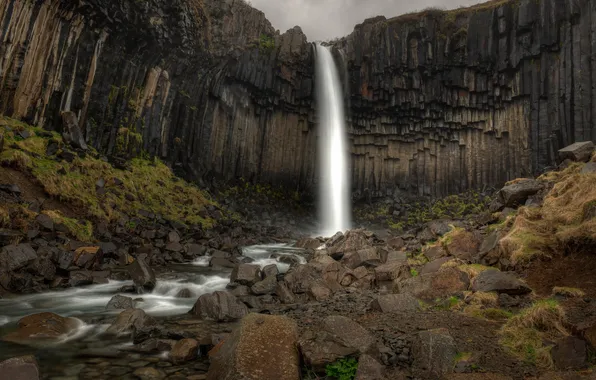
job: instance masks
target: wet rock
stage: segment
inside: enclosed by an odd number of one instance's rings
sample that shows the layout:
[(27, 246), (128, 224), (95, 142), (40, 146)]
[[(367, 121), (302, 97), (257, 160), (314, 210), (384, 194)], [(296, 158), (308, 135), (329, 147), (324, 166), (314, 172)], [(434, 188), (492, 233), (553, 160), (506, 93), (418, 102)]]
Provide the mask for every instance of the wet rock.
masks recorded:
[(273, 294), (277, 287), (277, 280), (276, 276), (268, 276), (263, 280), (254, 284), (251, 288), (252, 294), (258, 295)]
[(20, 244), (16, 245), (8, 245), (2, 248), (0, 252), (0, 270), (4, 270), (11, 272), (18, 270), (30, 264), (37, 258), (37, 254), (30, 244)]
[(194, 296), (193, 292), (189, 289), (187, 288), (183, 288), (185, 289), (182, 289), (177, 293), (175, 297), (178, 298), (183, 298), (187, 299), (189, 298), (193, 298)]
[(35, 357), (31, 355), (32, 356), (22, 356), (13, 358), (0, 362), (0, 375), (2, 379), (11, 380), (40, 380), (40, 371)]
[(413, 277), (396, 284), (398, 293), (408, 293), (417, 298), (432, 300), (439, 298), (445, 298), (457, 293), (468, 289), (470, 282), (468, 274), (455, 268), (447, 268), (435, 273), (425, 274)]
[(188, 339), (183, 339), (177, 342), (172, 349), (169, 355), (169, 359), (170, 358), (174, 364), (178, 364), (190, 361), (196, 359), (198, 355), (199, 342), (194, 339), (186, 338)]
[(166, 375), (164, 371), (151, 367), (144, 367), (136, 369), (132, 374), (141, 380), (158, 380), (165, 379), (167, 375)]
[(114, 323), (106, 330), (106, 334), (111, 335), (119, 335), (129, 333), (136, 329), (155, 325), (155, 320), (149, 316), (141, 309), (127, 309), (119, 314)]
[(91, 272), (86, 270), (81, 271), (74, 271), (70, 272), (69, 278), (69, 282), (70, 286), (75, 287), (89, 285), (93, 284), (94, 280), (93, 276)]
[(108, 310), (129, 309), (135, 308), (134, 307), (134, 303), (132, 298), (120, 295), (114, 295), (116, 296), (112, 297), (106, 306), (107, 311)]
[(230, 282), (248, 286), (251, 286), (260, 281), (261, 281), (261, 271), (259, 265), (243, 264), (238, 264), (234, 269), (231, 275)]
[(188, 258), (194, 258), (205, 255), (207, 250), (207, 247), (197, 244), (186, 244), (184, 248), (185, 256)]
[(18, 343), (24, 343), (40, 341), (53, 341), (73, 332), (80, 327), (82, 323), (78, 319), (72, 318), (66, 318), (50, 312), (44, 312), (27, 316), (19, 320), (17, 324), (17, 330), (4, 336), (1, 340)]
[(593, 154), (595, 146), (592, 141), (587, 141), (583, 142), (577, 142), (560, 150), (559, 151), (559, 159), (562, 161), (568, 159), (577, 162), (588, 162)]
[(295, 322), (285, 317), (250, 314), (241, 321), (240, 325), (225, 342), (210, 352), (210, 364), (207, 380), (226, 380), (245, 379), (276, 380), (280, 379), (295, 380), (300, 380), (300, 363), (299, 354), (297, 349), (298, 329)]
[(552, 348), (551, 355), (556, 368), (563, 370), (576, 369), (581, 369), (587, 367), (587, 346), (585, 341), (573, 336), (568, 336), (558, 341), (555, 347)]
[(74, 265), (75, 265), (81, 268), (90, 269), (96, 266), (101, 265), (103, 257), (103, 252), (99, 246), (95, 246), (93, 247), (81, 247), (76, 249), (74, 255)]
[(299, 345), (306, 365), (313, 367), (316, 370), (324, 369), (327, 364), (332, 363), (341, 358), (353, 355), (376, 352), (376, 342), (374, 337), (365, 329), (357, 323), (347, 317), (339, 316), (330, 316), (325, 318), (319, 327), (315, 329), (308, 330), (300, 339)]
[(369, 355), (360, 355), (358, 362), (358, 368), (354, 380), (380, 380), (385, 379), (383, 374), (385, 369), (383, 365), (379, 363), (376, 359)]
[(381, 259), (378, 252), (377, 248), (369, 248), (367, 249), (361, 250), (354, 252), (346, 253), (341, 261), (342, 264), (351, 269), (354, 269), (361, 266), (373, 267), (377, 266), (381, 264)]
[(262, 271), (263, 278), (266, 278), (272, 276), (276, 277), (279, 273), (279, 270), (277, 266), (278, 265), (272, 264), (264, 267)]
[(196, 302), (190, 312), (191, 314), (196, 315), (204, 319), (209, 319), (219, 321), (232, 321), (243, 318), (248, 312), (247, 307), (234, 296), (227, 292), (218, 291), (213, 293), (202, 295)]
[(417, 299), (408, 294), (391, 294), (380, 296), (375, 300), (371, 303), (371, 309), (377, 311), (384, 312), (382, 313), (416, 312), (420, 310), (419, 303)]
[(412, 353), (414, 360), (412, 366), (414, 374), (418, 377), (430, 379), (438, 379), (447, 374), (452, 372), (457, 354), (457, 350), (454, 340), (447, 329), (441, 328), (438, 329), (423, 331), (418, 334), (412, 346)]
[(474, 278), (472, 285), (472, 290), (476, 291), (505, 293), (511, 295), (521, 295), (529, 293), (533, 290), (513, 273), (507, 272), (502, 272), (496, 269), (491, 269), (482, 272)]
[(286, 285), (286, 284), (282, 282), (278, 282), (276, 286), (275, 294), (278, 296), (282, 303), (287, 304), (291, 304), (295, 303), (296, 299), (295, 295), (292, 292)]
[(138, 292), (142, 292), (146, 291), (151, 292), (155, 288), (156, 284), (156, 278), (154, 273), (150, 266), (141, 258), (137, 258), (130, 266), (128, 270), (136, 288)]

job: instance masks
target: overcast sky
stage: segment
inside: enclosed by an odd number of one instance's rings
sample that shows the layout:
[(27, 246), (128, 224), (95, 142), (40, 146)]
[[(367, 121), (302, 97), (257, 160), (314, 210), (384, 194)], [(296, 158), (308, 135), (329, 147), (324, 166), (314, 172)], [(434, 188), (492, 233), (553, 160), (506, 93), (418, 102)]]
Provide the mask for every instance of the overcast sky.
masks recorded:
[(310, 41), (323, 40), (344, 36), (350, 33), (355, 25), (372, 16), (382, 15), (388, 18), (412, 11), (419, 10), (432, 6), (436, 6), (447, 9), (482, 2), (478, 0), (247, 0), (255, 7), (263, 11), (276, 29), (279, 29), (282, 33), (297, 25), (301, 26)]

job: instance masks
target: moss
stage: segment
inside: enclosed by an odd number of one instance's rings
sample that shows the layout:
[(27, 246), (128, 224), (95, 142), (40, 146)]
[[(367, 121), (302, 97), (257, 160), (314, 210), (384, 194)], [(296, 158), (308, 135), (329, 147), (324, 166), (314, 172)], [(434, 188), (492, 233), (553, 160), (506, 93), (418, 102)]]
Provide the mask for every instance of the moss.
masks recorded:
[(80, 241), (85, 242), (93, 242), (93, 227), (90, 221), (79, 221), (75, 219), (65, 217), (58, 211), (50, 210), (48, 211), (44, 211), (43, 213), (49, 216), (55, 224), (62, 225), (68, 230), (70, 234)]
[(472, 357), (472, 353), (468, 352), (461, 352), (457, 354), (454, 360), (456, 364), (461, 362), (465, 362), (470, 361)]

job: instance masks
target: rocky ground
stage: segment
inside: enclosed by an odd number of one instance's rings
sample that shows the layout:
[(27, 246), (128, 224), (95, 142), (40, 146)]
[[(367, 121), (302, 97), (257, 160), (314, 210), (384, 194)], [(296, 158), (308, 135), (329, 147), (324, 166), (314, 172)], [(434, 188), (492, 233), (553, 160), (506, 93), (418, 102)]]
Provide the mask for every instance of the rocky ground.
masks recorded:
[[(127, 379), (486, 379), (566, 379), (595, 378), (596, 317), (595, 242), (596, 163), (591, 143), (577, 144), (561, 152), (561, 167), (540, 177), (514, 180), (488, 199), (483, 195), (467, 195), (429, 208), (433, 213), (418, 218), (420, 208), (399, 205), (408, 202), (393, 201), (384, 212), (394, 218), (410, 214), (410, 219), (382, 219), (392, 224), (380, 232), (360, 228), (325, 239), (297, 236), (310, 215), (299, 208), (280, 208), (259, 198), (286, 198), (271, 188), (229, 189), (213, 196), (173, 176), (160, 162), (147, 160), (120, 161), (117, 156), (105, 158), (73, 141), (4, 119), (0, 148), (0, 223), (0, 290), (6, 299), (22, 293), (106, 283), (110, 280), (131, 280), (135, 284), (108, 302), (107, 310), (123, 310), (116, 316), (82, 320), (104, 326), (91, 341), (72, 340), (57, 348), (77, 358), (66, 362), (47, 355), (19, 356), (0, 363), (0, 373), (10, 378)], [(147, 315), (138, 298), (151, 292), (168, 265), (203, 258), (212, 266), (232, 271), (226, 290), (201, 295), (186, 315), (164, 318)], [(54, 342), (79, 330), (81, 319), (41, 312), (24, 318), (13, 328), (2, 331), (2, 345), (16, 353), (27, 347)], [(290, 265), (288, 273), (280, 273), (276, 264), (262, 268), (243, 255), (241, 248), (252, 244), (295, 241), (307, 263), (291, 257), (273, 257)], [(178, 297), (197, 297), (188, 290), (182, 290)]]

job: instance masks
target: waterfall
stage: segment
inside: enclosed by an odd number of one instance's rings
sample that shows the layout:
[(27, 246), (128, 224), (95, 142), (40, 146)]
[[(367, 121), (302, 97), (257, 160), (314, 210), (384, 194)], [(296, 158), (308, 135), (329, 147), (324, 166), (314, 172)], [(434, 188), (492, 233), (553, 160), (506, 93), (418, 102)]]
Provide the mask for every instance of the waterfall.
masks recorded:
[(320, 202), (319, 208), (321, 215), (322, 232), (323, 236), (331, 236), (339, 231), (345, 231), (351, 227), (350, 194), (350, 185), (348, 175), (348, 154), (343, 99), (343, 93), (338, 72), (330, 50), (317, 43), (316, 50), (316, 65), (317, 87), (320, 125), (319, 134)]

